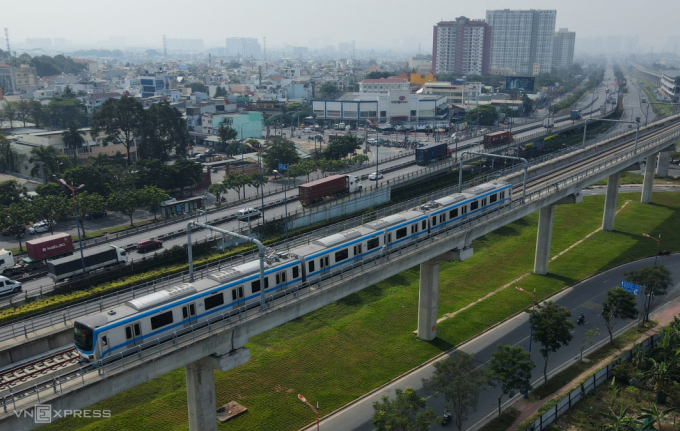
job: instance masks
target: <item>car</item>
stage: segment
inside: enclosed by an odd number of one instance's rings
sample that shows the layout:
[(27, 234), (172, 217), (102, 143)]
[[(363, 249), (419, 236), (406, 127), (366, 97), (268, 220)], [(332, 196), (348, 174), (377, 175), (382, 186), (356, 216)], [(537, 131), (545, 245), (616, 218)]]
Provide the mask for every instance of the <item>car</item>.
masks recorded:
[(51, 228), (55, 227), (57, 223), (55, 221), (49, 220), (44, 220), (37, 222), (27, 230), (31, 234), (33, 234), (47, 232), (49, 232)]
[(107, 217), (107, 212), (104, 210), (86, 214), (85, 218), (87, 219), (85, 220), (90, 220), (94, 219)]
[(8, 293), (10, 292), (15, 293), (22, 289), (22, 283), (10, 279), (4, 276), (0, 276), (0, 294)]
[(249, 221), (254, 218), (258, 218), (261, 216), (261, 212), (259, 210), (252, 208), (242, 208), (244, 209), (238, 211), (237, 214), (237, 219), (241, 221)]
[(162, 246), (162, 241), (161, 241), (157, 239), (146, 239), (140, 241), (136, 243), (136, 248), (138, 252), (143, 252), (152, 250), (163, 247)]
[(368, 179), (376, 181), (380, 179), (383, 179), (383, 174), (379, 172), (373, 172), (368, 175)]

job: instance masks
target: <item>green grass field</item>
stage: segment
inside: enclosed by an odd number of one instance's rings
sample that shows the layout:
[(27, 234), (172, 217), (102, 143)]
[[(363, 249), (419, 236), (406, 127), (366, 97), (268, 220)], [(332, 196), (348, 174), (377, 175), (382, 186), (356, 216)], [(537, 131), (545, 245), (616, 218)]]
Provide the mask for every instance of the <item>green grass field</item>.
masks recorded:
[[(313, 403), (319, 402), (322, 414), (327, 414), (347, 403), (530, 305), (531, 297), (507, 288), (439, 324), (437, 339), (432, 342), (419, 341), (412, 333), (417, 324), (418, 286), (418, 268), (410, 268), (398, 275), (328, 306), (251, 339), (247, 346), (251, 351), (251, 360), (245, 365), (226, 372), (215, 372), (217, 406), (234, 400), (248, 408), (249, 412), (229, 423), (217, 425), (219, 429), (260, 430), (296, 430), (313, 420), (313, 413), (296, 398), (301, 392)], [(680, 250), (680, 194), (654, 193), (652, 205), (639, 204), (639, 194), (622, 194), (619, 198), (619, 207), (628, 199), (632, 200), (617, 216), (615, 232), (599, 232), (552, 262), (549, 276), (528, 276), (519, 284), (528, 291), (536, 287), (537, 297), (542, 298), (599, 271), (655, 252), (656, 243), (643, 237), (641, 233), (663, 234), (662, 248)], [(439, 315), (454, 312), (533, 269), (537, 216), (536, 213), (474, 241), (474, 257), (464, 262), (441, 264)], [(44, 428), (50, 430), (188, 430), (184, 369), (180, 369), (92, 406), (112, 410), (112, 418), (107, 420), (75, 419), (61, 420)], [(551, 255), (560, 252), (600, 227), (604, 196), (585, 197), (581, 204), (556, 206)]]

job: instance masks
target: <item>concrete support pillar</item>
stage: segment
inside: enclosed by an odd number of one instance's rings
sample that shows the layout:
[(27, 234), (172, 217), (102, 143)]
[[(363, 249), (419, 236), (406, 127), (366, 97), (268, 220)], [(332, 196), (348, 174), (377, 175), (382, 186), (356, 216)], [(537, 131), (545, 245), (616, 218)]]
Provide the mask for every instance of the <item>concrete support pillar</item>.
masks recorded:
[(669, 151), (661, 151), (658, 155), (658, 164), (656, 172), (658, 176), (666, 177), (668, 176), (669, 168), (670, 164), (671, 152)]
[(535, 258), (534, 273), (541, 275), (547, 275), (549, 266), (551, 244), (554, 209), (554, 205), (550, 205), (539, 209), (539, 216)]
[(473, 248), (463, 248), (465, 249), (451, 251), (421, 264), (420, 269), (419, 303), (417, 336), (423, 340), (430, 341), (436, 338), (437, 317), (438, 309), (438, 296), (439, 264), (443, 261), (462, 261), (467, 259), (473, 255)]
[(420, 266), (419, 308), (418, 311), (418, 337), (423, 340), (430, 341), (436, 338), (437, 315), (438, 307), (438, 291), (439, 269), (439, 260), (423, 262)]
[(605, 202), (603, 219), (602, 230), (607, 231), (613, 231), (614, 229), (615, 216), (617, 207), (617, 199), (621, 173), (619, 172), (608, 177), (607, 189)]
[(195, 431), (217, 431), (216, 404), (214, 382), (214, 371), (201, 360), (190, 363), (185, 366), (185, 374), (188, 406), (189, 424), (190, 430)]
[(657, 158), (657, 154), (654, 154), (647, 157), (645, 170), (641, 200), (642, 203), (650, 203), (652, 194), (656, 162)]
[[(185, 373), (190, 431), (217, 431), (217, 422), (215, 388), (214, 381), (214, 370), (220, 370), (224, 371), (234, 368), (247, 362), (250, 356), (250, 351), (246, 348), (237, 348), (224, 353), (219, 352), (191, 363), (185, 366)], [(230, 346), (224, 346), (226, 351)]]

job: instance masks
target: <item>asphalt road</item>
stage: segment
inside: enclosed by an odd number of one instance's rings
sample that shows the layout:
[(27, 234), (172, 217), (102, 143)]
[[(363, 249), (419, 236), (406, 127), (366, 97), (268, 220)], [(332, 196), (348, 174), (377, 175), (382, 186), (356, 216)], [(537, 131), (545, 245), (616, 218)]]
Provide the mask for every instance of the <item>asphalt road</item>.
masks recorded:
[[(582, 282), (553, 296), (551, 300), (571, 310), (573, 323), (582, 311), (587, 318), (584, 325), (577, 325), (573, 331), (574, 338), (570, 344), (551, 355), (548, 368), (549, 374), (574, 362), (578, 357), (585, 332), (592, 328), (599, 328), (600, 334), (595, 343), (607, 342), (608, 334), (600, 315), (607, 290), (616, 286), (623, 278), (625, 272), (653, 264), (655, 258), (649, 258), (612, 269)], [(376, 428), (369, 422), (373, 412), (372, 404), (383, 396), (394, 397), (394, 389), (409, 386), (417, 390), (420, 395), (427, 398), (427, 405), (440, 415), (444, 412), (444, 401), (442, 397), (434, 398), (429, 396), (422, 387), (422, 379), (431, 377), (435, 361), (431, 362), (410, 372), (384, 387), (379, 389), (357, 402), (321, 421), (321, 428), (326, 430), (347, 431), (371, 431)], [(479, 367), (484, 367), (499, 344), (506, 344), (528, 348), (529, 338), (529, 329), (528, 316), (523, 312), (476, 338), (440, 356), (436, 360), (442, 360), (459, 351), (474, 354)], [(497, 399), (499, 392), (497, 388), (483, 390), (477, 409), (464, 424), (464, 429), (474, 429), (475, 425), (488, 416), (497, 414)], [(659, 262), (671, 270), (675, 284), (665, 299), (672, 298), (680, 294), (680, 255), (659, 256)], [(532, 376), (534, 383), (542, 380), (543, 361), (536, 345), (533, 345), (532, 358), (537, 364)], [(620, 331), (636, 323), (628, 320), (616, 324), (615, 331)], [(664, 297), (653, 302), (653, 310), (664, 303)], [(431, 426), (431, 430), (446, 429), (454, 426), (450, 424), (446, 427), (435, 425)], [(313, 394), (306, 394), (311, 403), (315, 401)]]

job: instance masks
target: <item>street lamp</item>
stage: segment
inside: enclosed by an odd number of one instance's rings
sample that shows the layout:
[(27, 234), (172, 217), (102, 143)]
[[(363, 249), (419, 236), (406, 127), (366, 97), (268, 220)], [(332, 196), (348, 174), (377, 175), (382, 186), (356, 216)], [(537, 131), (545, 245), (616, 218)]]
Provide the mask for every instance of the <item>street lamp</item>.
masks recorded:
[[(308, 405), (316, 414), (317, 427), (317, 431), (319, 431), (319, 413), (318, 408), (315, 408), (310, 404), (302, 394), (298, 394), (298, 399), (299, 399), (304, 403)], [(317, 406), (318, 407), (318, 403)]]
[[(288, 227), (287, 220), (288, 216), (287, 209), (287, 191), (288, 179), (285, 179), (284, 192), (284, 197), (285, 219), (285, 240), (286, 246), (288, 249)], [(274, 173), (281, 176), (283, 178), (285, 177), (277, 170), (273, 170)], [(286, 173), (289, 179), (289, 172), (287, 164), (286, 166)], [(277, 165), (281, 166), (280, 165), (280, 163), (278, 159), (277, 158)]]
[(651, 236), (645, 233), (643, 233), (643, 236), (647, 237), (657, 242), (657, 248), (656, 252), (654, 265), (656, 266), (657, 264), (657, 260), (659, 252), (660, 244), (660, 233), (658, 239)]
[(244, 173), (245, 166), (244, 165), (244, 158), (243, 145), (244, 139), (243, 130), (243, 126), (250, 123), (250, 121), (246, 121), (245, 123), (241, 124), (240, 128), (241, 134), (241, 146), (242, 166), (242, 173)]
[(80, 248), (81, 262), (84, 276), (86, 273), (83, 250), (82, 241), (80, 233), (80, 227), (79, 223), (77, 205), (75, 192), (81, 188), (85, 187), (84, 183), (77, 187), (68, 184), (65, 180), (60, 178), (59, 182), (70, 190), (71, 190), (73, 199), (75, 217), (79, 243)]
[[(533, 326), (533, 322), (536, 302), (535, 297), (536, 299), (535, 288), (533, 293), (531, 293), (525, 290), (518, 286), (514, 287), (520, 291), (532, 296), (532, 311), (530, 323), (530, 329), (529, 348), (529, 352), (531, 355), (532, 348)], [(527, 389), (524, 394), (524, 398), (528, 398), (528, 389)]]

